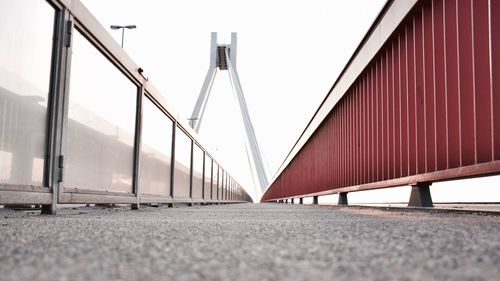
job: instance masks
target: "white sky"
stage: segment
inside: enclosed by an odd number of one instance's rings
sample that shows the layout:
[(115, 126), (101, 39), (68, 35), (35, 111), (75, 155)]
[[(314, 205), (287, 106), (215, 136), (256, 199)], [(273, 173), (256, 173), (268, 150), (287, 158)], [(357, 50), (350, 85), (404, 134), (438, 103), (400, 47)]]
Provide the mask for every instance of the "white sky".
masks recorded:
[[(230, 43), (230, 32), (238, 32), (238, 48), (237, 67), (244, 92), (259, 143), (268, 163), (271, 179), (286, 156), (384, 4), (386, 0), (352, 0), (348, 1), (318, 0), (188, 0), (184, 1), (136, 0), (81, 0), (106, 28), (113, 24), (121, 25), (136, 24), (138, 29), (125, 31), (124, 48), (164, 96), (185, 118), (189, 117), (208, 69), (210, 45), (210, 32), (216, 31)], [(222, 164), (252, 195), (252, 183), (245, 154), (241, 124), (232, 93), (227, 72), (218, 71), (200, 133), (200, 137)], [(394, 200), (407, 200), (408, 191), (404, 188)], [(109, 30), (117, 42), (121, 42), (121, 32)], [(487, 201), (487, 191), (483, 191), (485, 196), (474, 199), (480, 201)], [(487, 186), (499, 185), (498, 178)], [(375, 201), (371, 194), (366, 200)], [(465, 200), (456, 197), (456, 201)]]

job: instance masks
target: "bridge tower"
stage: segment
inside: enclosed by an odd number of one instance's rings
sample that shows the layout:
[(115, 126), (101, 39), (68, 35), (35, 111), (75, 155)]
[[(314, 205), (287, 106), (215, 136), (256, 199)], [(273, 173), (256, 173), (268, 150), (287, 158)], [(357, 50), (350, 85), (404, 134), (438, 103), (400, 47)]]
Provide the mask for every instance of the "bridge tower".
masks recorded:
[(211, 32), (210, 65), (205, 80), (201, 89), (190, 119), (190, 126), (198, 133), (202, 123), (203, 117), (211, 91), (214, 80), (218, 70), (228, 70), (232, 89), (238, 103), (244, 126), (246, 135), (245, 144), (247, 156), (252, 173), (252, 177), (255, 186), (259, 186), (262, 193), (269, 183), (262, 157), (262, 153), (258, 144), (248, 110), (236, 66), (237, 42), (237, 33), (231, 32), (231, 44), (217, 44), (217, 32)]

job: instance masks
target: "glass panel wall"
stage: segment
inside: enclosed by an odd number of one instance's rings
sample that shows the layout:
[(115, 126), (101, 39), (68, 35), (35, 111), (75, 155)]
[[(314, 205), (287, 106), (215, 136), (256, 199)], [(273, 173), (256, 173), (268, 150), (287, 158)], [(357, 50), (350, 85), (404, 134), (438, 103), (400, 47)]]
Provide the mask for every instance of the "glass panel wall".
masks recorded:
[(212, 191), (212, 160), (206, 153), (205, 156), (205, 175), (204, 182), (205, 180), (204, 187), (204, 198), (207, 199), (211, 199)]
[(193, 177), (192, 198), (195, 199), (202, 199), (203, 197), (203, 163), (204, 153), (198, 145), (193, 145)]
[(191, 139), (181, 130), (178, 127), (176, 131), (175, 146), (175, 162), (174, 185), (174, 197), (181, 198), (186, 198), (190, 197), (190, 174), (191, 152)]
[(47, 109), (49, 94), (51, 67), (52, 44), (55, 18), (55, 9), (44, 1), (0, 1), (0, 184), (13, 184), (43, 186), (46, 153), (47, 129)]
[(142, 139), (140, 157), (140, 185), (139, 187), (140, 193), (152, 195), (170, 195), (170, 178), (173, 121), (169, 118), (149, 99), (145, 98), (143, 104)]
[(73, 39), (73, 49), (68, 113), (69, 117), (65, 150), (66, 162), (64, 186), (67, 187), (104, 191), (132, 193), (133, 154), (136, 108), (137, 87), (105, 57), (79, 32), (74, 32)]

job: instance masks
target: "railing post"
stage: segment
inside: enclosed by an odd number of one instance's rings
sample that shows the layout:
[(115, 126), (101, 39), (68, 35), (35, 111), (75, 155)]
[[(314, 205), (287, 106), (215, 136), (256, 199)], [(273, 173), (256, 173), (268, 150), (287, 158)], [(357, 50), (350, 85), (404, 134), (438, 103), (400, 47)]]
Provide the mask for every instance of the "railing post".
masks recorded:
[(133, 187), (134, 193), (137, 199), (136, 203), (131, 204), (131, 210), (138, 210), (140, 207), (140, 162), (140, 151), (142, 138), (142, 122), (143, 116), (142, 109), (142, 105), (144, 93), (144, 86), (141, 85), (138, 91), (137, 98), (136, 103), (137, 101), (136, 108), (136, 126), (135, 130), (134, 151), (134, 160), (133, 183)]
[(411, 192), (408, 206), (411, 207), (433, 207), (433, 204), (430, 192), (430, 188), (429, 188), (432, 183), (426, 182), (422, 182), (424, 183), (416, 183), (411, 185)]
[(299, 204), (303, 204), (303, 198), (301, 198), (303, 197), (299, 198)]
[(313, 205), (318, 205), (318, 196), (313, 196)]
[(294, 198), (291, 199), (291, 204), (294, 204)]
[(340, 205), (344, 206), (348, 205), (348, 203), (347, 192), (340, 192), (339, 195), (338, 201), (338, 205)]
[(59, 198), (63, 191), (64, 160), (63, 151), (63, 136), (66, 119), (67, 110), (69, 102), (68, 98), (69, 86), (67, 82), (69, 78), (72, 48), (71, 44), (73, 29), (73, 18), (67, 9), (63, 9), (56, 15), (56, 28), (53, 34), (54, 38), (52, 54), (51, 79), (50, 83), (49, 107), (48, 111), (49, 117), (47, 154), (51, 156), (47, 161), (47, 170), (46, 181), (51, 190), (52, 196), (52, 201), (50, 205), (41, 205), (41, 214), (53, 215), (57, 215), (57, 206), (59, 202)]

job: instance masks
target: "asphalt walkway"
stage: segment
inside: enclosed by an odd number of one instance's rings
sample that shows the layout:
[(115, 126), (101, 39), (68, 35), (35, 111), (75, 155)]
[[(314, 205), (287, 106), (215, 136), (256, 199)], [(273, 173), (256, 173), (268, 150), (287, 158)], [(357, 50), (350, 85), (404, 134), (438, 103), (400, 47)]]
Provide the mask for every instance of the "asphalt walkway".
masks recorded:
[(16, 212), (0, 209), (0, 280), (245, 280), (500, 280), (500, 216), (462, 213), (389, 210), (358, 207), (347, 207), (266, 204), (240, 204), (236, 205), (159, 208), (148, 207), (133, 212), (123, 207), (108, 209), (96, 207), (63, 208), (57, 216), (42, 216), (28, 212)]

